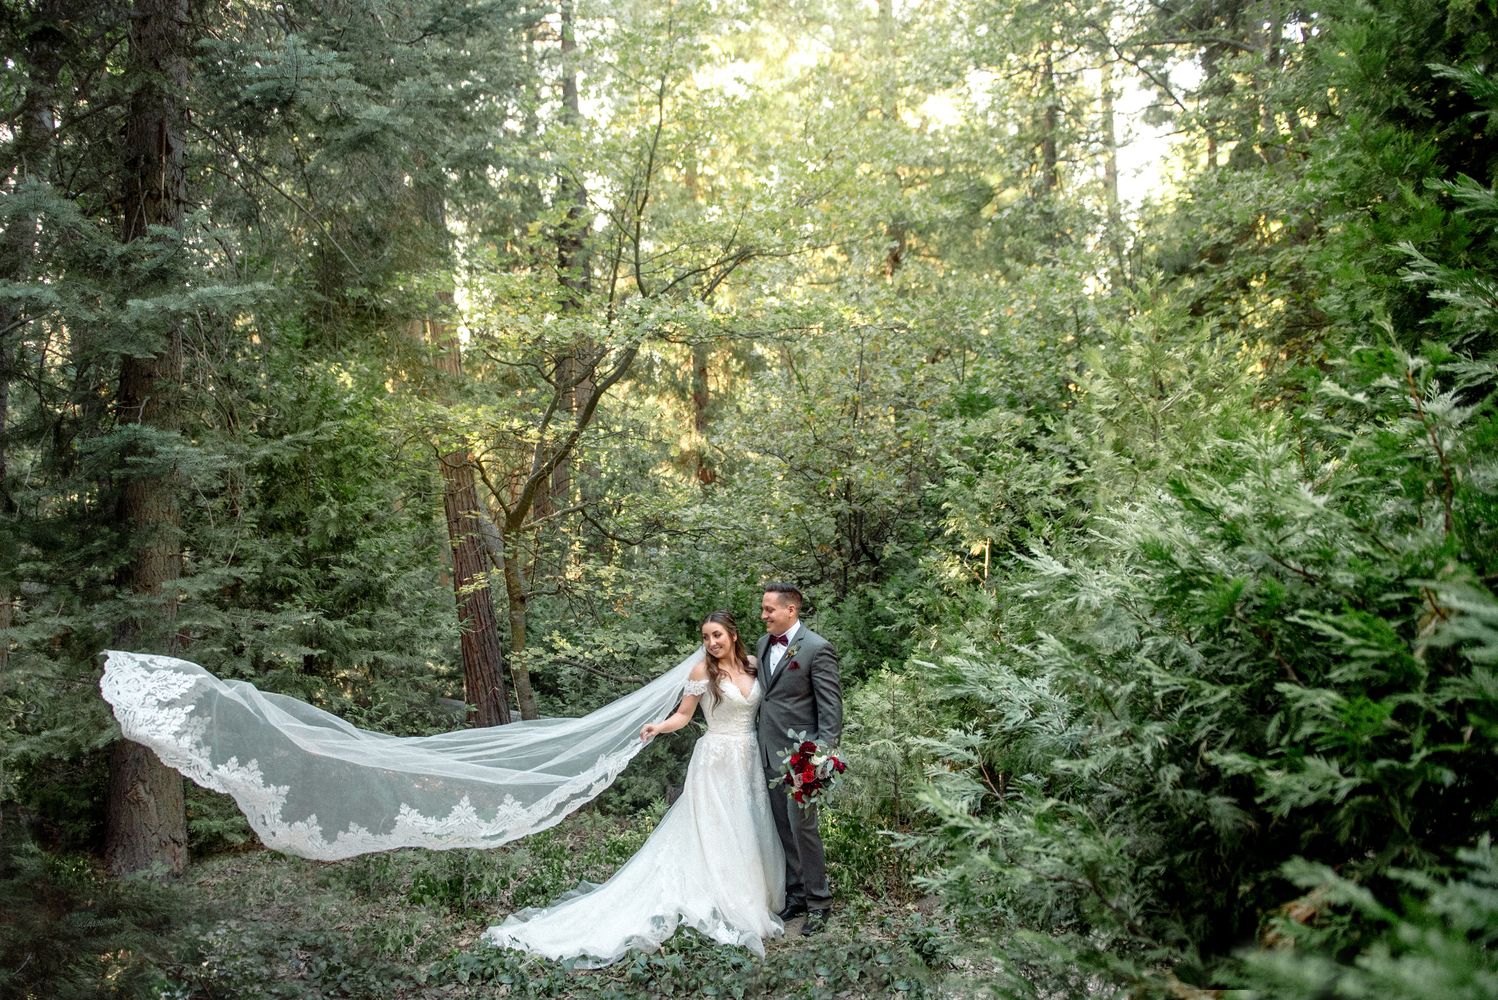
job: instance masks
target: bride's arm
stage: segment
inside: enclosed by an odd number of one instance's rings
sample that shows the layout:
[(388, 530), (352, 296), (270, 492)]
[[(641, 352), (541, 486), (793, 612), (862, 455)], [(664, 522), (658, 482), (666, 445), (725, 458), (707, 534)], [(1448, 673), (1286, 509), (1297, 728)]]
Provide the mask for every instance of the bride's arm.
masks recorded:
[[(648, 724), (641, 728), (640, 737), (642, 741), (648, 741), (657, 735), (674, 732), (684, 727), (691, 720), (702, 694), (689, 692), (684, 694), (676, 711), (669, 717), (661, 722)], [(707, 675), (704, 661), (700, 661), (693, 667), (688, 680), (706, 683)]]

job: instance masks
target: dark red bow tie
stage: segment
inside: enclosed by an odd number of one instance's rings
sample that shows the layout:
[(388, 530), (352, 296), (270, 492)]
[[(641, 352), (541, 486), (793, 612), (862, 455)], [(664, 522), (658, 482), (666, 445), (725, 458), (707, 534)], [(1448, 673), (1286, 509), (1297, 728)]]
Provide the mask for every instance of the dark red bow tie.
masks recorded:
[(777, 636), (773, 634), (770, 638), (770, 645), (788, 645), (788, 636), (784, 634)]

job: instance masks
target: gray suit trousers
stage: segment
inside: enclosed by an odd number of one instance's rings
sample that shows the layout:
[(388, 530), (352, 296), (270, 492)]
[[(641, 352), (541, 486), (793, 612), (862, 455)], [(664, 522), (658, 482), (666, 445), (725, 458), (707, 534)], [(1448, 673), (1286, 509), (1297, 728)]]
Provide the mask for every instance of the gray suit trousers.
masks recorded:
[[(830, 909), (833, 900), (827, 877), (823, 845), (818, 828), (818, 809), (816, 805), (798, 806), (780, 787), (770, 789), (772, 813), (786, 856), (786, 876), (785, 897), (787, 906), (803, 902), (809, 910)], [(779, 772), (768, 774), (771, 781), (781, 776)]]

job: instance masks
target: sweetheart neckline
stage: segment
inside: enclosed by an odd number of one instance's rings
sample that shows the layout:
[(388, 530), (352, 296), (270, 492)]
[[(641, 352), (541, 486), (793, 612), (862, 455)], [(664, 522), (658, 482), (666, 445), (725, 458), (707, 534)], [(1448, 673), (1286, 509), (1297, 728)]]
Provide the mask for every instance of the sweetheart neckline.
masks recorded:
[(759, 684), (759, 679), (757, 675), (752, 677), (750, 687), (748, 693), (743, 692), (732, 679), (725, 675), (720, 677), (720, 683), (725, 685), (739, 695), (741, 700), (747, 702), (754, 691), (755, 686)]

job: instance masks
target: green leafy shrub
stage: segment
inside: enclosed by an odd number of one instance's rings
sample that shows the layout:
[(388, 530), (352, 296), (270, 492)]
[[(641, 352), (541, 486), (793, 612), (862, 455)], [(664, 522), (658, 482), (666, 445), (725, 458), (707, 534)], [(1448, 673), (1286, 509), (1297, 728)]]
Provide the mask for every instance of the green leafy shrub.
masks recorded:
[[(1328, 30), (1307, 44), (1327, 58), (1305, 77), (1335, 88), (1347, 116), (1316, 129), (1306, 161), (1221, 172), (1202, 187), (1217, 224), (1281, 215), (1294, 223), (1239, 242), (1221, 267), (1174, 275), (1137, 303), (1138, 315), (1088, 354), (1074, 407), (1035, 432), (1069, 443), (1087, 481), (1082, 529), (1033, 539), (967, 600), (990, 616), (948, 640), (932, 683), (939, 713), (964, 718), (933, 742), (925, 804), (936, 827), (917, 836), (941, 855), (927, 881), (962, 928), (990, 938), (1002, 995), (1113, 993), (1155, 997), (1183, 988), (1295, 983), (1307, 995), (1366, 986), (1350, 969), (1386, 968), (1406, 978), (1451, 935), (1484, 941), (1482, 904), (1443, 931), (1433, 914), (1475, 881), (1468, 850), (1498, 819), (1495, 647), (1495, 374), (1490, 348), (1492, 303), (1474, 292), (1496, 273), (1491, 152), (1477, 153), (1474, 129), (1498, 107), (1483, 71), (1412, 67), (1398, 38), (1418, 35), (1446, 56), (1492, 51), (1491, 16), (1462, 5), (1403, 4), (1329, 9)], [(1259, 945), (1307, 905), (1321, 915), (1294, 934), (1295, 949), (1262, 956)], [(1482, 990), (1486, 967), (1454, 948), (1452, 984)], [(1020, 484), (1053, 480), (1054, 465), (1042, 457), (1003, 465)], [(969, 537), (1004, 526), (980, 519), (982, 495), (952, 506)], [(1176, 213), (1200, 224), (1205, 200)]]
[[(1248, 955), (1243, 977), (1253, 996), (1281, 1000), (1332, 998), (1336, 1000), (1422, 1000), (1433, 997), (1477, 999), (1498, 997), (1498, 861), (1490, 838), (1484, 838), (1476, 847), (1458, 852), (1458, 864), (1447, 875), (1399, 868), (1388, 874), (1401, 888), (1402, 904), (1390, 907), (1364, 887), (1323, 866), (1292, 864), (1285, 874), (1315, 896), (1315, 908), (1296, 916), (1281, 915), (1271, 923), (1279, 946)], [(1359, 925), (1354, 947), (1340, 947), (1348, 924)]]
[[(935, 985), (945, 964), (944, 954), (916, 924), (882, 927), (875, 933), (856, 934), (835, 921), (812, 948), (772, 950), (765, 961), (742, 950), (727, 948), (687, 928), (680, 931), (655, 953), (634, 952), (615, 965), (595, 973), (569, 973), (565, 965), (508, 950), (489, 948), (461, 951), (431, 971), (432, 975), (458, 983), (506, 988), (508, 995), (522, 997), (637, 997), (830, 998), (845, 995), (919, 998), (936, 994)], [(928, 964), (924, 954), (936, 956), (935, 966)]]
[[(996, 661), (951, 660), (941, 683), (982, 722), (947, 735), (928, 801), (954, 860), (932, 884), (970, 920), (1054, 930), (1058, 971), (1088, 954), (1113, 976), (1144, 981), (1163, 963), (1190, 981), (1211, 980), (1224, 957), (1255, 937), (1261, 917), (1293, 897), (1279, 869), (1296, 856), (1319, 859), (1367, 882), (1398, 865), (1442, 864), (1494, 820), (1492, 718), (1498, 706), (1484, 680), (1498, 607), (1476, 580), (1491, 568), (1462, 562), (1465, 511), (1455, 500), (1447, 529), (1442, 461), (1478, 482), (1489, 459), (1462, 444), (1471, 413), (1451, 405), (1421, 360), (1393, 355), (1408, 366), (1349, 389), (1324, 379), (1317, 392), (1337, 402), (1304, 414), (1299, 425), (1267, 417), (1254, 434), (1239, 426), (1215, 427), (1213, 463), (1110, 517), (1089, 549), (1039, 556), (1005, 583), (1031, 616), (1025, 642), (1013, 638)], [(1433, 413), (1440, 413), (1444, 460), (1430, 452)]]
[(0, 845), (0, 995), (15, 997), (44, 996), (65, 1000), (90, 1000), (103, 997), (156, 998), (160, 982), (159, 965), (170, 959), (172, 938), (185, 926), (191, 911), (188, 899), (177, 887), (147, 878), (112, 879), (105, 876), (92, 858), (74, 854), (48, 854), (8, 836)]

